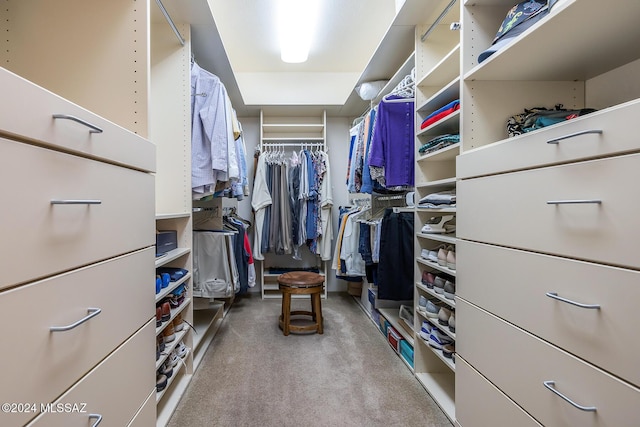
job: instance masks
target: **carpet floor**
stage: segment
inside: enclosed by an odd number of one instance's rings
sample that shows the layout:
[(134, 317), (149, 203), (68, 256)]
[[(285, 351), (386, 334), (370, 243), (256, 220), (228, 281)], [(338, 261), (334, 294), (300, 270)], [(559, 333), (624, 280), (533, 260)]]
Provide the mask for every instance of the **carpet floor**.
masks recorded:
[[(261, 299), (259, 295), (244, 296), (236, 299), (208, 350), (169, 422), (169, 427), (212, 426), (293, 426), (392, 426), (451, 427), (450, 422), (350, 295), (333, 292), (322, 304), (325, 334), (291, 334), (285, 337), (277, 325), (282, 301), (278, 299)], [(309, 300), (292, 301), (292, 309), (309, 310)]]

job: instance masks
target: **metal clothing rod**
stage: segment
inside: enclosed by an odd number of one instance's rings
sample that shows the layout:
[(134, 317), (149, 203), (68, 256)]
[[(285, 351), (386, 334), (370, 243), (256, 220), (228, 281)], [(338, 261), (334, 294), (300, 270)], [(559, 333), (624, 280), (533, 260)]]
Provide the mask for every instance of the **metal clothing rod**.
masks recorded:
[(456, 0), (451, 0), (449, 4), (448, 5), (438, 17), (435, 21), (427, 30), (421, 37), (421, 42), (424, 42), (425, 40), (428, 36), (435, 28), (446, 15), (454, 4), (456, 3)]
[(164, 16), (167, 21), (174, 32), (180, 43), (183, 47), (185, 44), (185, 40), (181, 35), (179, 31), (173, 21), (168, 12), (162, 3), (161, 0), (156, 0), (157, 4)]

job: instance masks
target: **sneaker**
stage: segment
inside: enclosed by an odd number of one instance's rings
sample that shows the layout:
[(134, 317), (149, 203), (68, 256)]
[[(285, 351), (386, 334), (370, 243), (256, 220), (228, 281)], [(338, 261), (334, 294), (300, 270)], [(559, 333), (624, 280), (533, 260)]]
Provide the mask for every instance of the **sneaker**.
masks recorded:
[(157, 372), (157, 377), (156, 388), (157, 392), (164, 390), (167, 385), (168, 381), (168, 379), (165, 375), (158, 373)]
[(165, 322), (169, 320), (171, 316), (171, 310), (170, 312), (171, 307), (169, 302), (167, 301), (166, 301), (161, 304), (161, 318), (162, 322)]
[(155, 293), (157, 294), (161, 292), (162, 286), (162, 280), (160, 277), (156, 277)]
[(446, 248), (440, 248), (437, 255), (437, 261), (438, 265), (442, 266), (446, 266), (447, 264), (447, 258), (449, 250)]
[(448, 326), (449, 330), (453, 333), (455, 333), (455, 316), (453, 311), (451, 314), (451, 315), (448, 320)]
[(433, 328), (429, 337), (429, 341), (428, 342), (431, 347), (441, 350), (443, 345), (452, 344), (453, 340), (443, 333), (436, 328)]
[(444, 216), (433, 217), (429, 219), (421, 229), (421, 232), (426, 234), (433, 233), (448, 233), (447, 229), (445, 228), (445, 224), (453, 219), (453, 215), (442, 215)]
[(423, 271), (421, 281), (421, 283), (427, 287), (427, 288), (432, 289), (433, 287), (433, 283), (435, 279), (435, 277), (432, 273), (425, 271)]
[(450, 269), (455, 270), (456, 268), (456, 260), (455, 251), (452, 249), (448, 251), (446, 258), (446, 267)]
[(429, 250), (427, 249), (422, 249), (421, 252), (421, 258), (426, 259), (428, 259), (429, 254)]
[(156, 309), (156, 327), (160, 327), (162, 324), (162, 310), (160, 306), (157, 306)]
[(420, 336), (426, 341), (428, 341), (430, 334), (431, 334), (432, 326), (429, 321), (424, 321), (423, 320), (422, 325), (420, 332)]
[(424, 313), (425, 313), (426, 309), (427, 299), (422, 295), (420, 295), (417, 309), (418, 309), (419, 312)]
[(184, 326), (181, 313), (178, 313), (174, 319), (173, 322), (173, 324), (175, 332), (179, 332), (183, 330)]
[(183, 342), (181, 340), (176, 347), (175, 349), (175, 353), (178, 357), (183, 358), (186, 356), (187, 352), (187, 348)]
[(429, 250), (427, 258), (429, 261), (437, 263), (438, 261), (438, 253), (439, 249), (435, 249), (433, 250)]
[(430, 300), (427, 300), (425, 311), (425, 313), (426, 317), (431, 318), (437, 318), (438, 316), (439, 311), (439, 307)]
[(160, 357), (161, 352), (160, 349), (158, 342), (156, 342), (156, 360), (157, 362)]
[(175, 350), (171, 352), (171, 353), (168, 357), (166, 363), (170, 365), (171, 367), (175, 367), (178, 363), (180, 359), (181, 358), (177, 355)]
[(438, 322), (439, 324), (444, 326), (448, 326), (448, 322), (452, 312), (448, 308), (444, 307), (441, 307), (438, 313)]
[(440, 276), (436, 276), (434, 280), (434, 284), (433, 288), (436, 293), (442, 295), (444, 292), (444, 287), (446, 280)]
[(451, 300), (454, 300), (455, 296), (455, 289), (456, 291), (455, 283), (452, 282), (447, 280), (445, 283), (443, 290), (444, 297)]
[(169, 323), (165, 329), (163, 331), (163, 338), (166, 344), (167, 343), (174, 341), (176, 337), (175, 335), (175, 331), (172, 323)]
[(158, 372), (161, 374), (165, 375), (167, 378), (167, 379), (171, 378), (171, 377), (173, 373), (173, 368), (166, 362), (164, 363), (163, 363)]
[(159, 349), (162, 353), (165, 349), (165, 343), (164, 339), (162, 335), (158, 335), (160, 336), (157, 336), (157, 341), (159, 348)]
[(455, 343), (451, 343), (453, 344), (447, 344), (442, 346), (442, 350), (443, 354), (444, 357), (452, 359), (455, 352)]

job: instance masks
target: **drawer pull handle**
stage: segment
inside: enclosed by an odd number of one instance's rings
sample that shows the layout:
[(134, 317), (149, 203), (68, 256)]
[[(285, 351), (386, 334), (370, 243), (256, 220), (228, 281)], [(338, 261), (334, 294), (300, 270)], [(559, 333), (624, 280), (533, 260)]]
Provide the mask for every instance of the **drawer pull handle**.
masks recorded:
[(583, 308), (592, 309), (599, 309), (602, 307), (598, 304), (585, 304), (577, 302), (561, 297), (555, 292), (547, 292), (546, 295), (547, 296), (554, 299), (570, 304)]
[(594, 199), (578, 199), (574, 200), (552, 200), (545, 202), (550, 205), (571, 204), (602, 204), (602, 200)]
[(101, 308), (88, 308), (87, 311), (90, 314), (72, 324), (64, 326), (53, 326), (49, 328), (51, 332), (63, 331), (67, 331), (75, 328), (81, 324), (96, 316), (101, 313)]
[(563, 140), (586, 134), (601, 134), (604, 132), (601, 130), (584, 130), (586, 131), (581, 131), (563, 136), (557, 138), (551, 139), (547, 141), (547, 144), (557, 144), (562, 140)]
[(90, 427), (96, 427), (101, 423), (102, 419), (102, 415), (98, 414), (90, 414), (88, 418), (91, 420), (91, 419), (95, 419), (96, 420), (95, 423)]
[(102, 204), (101, 200), (82, 199), (78, 200), (68, 199), (64, 199), (66, 200), (51, 200), (50, 204), (55, 205), (75, 205), (82, 204), (93, 205)]
[(558, 391), (554, 388), (555, 384), (555, 381), (544, 381), (543, 384), (545, 387), (569, 403), (573, 406), (579, 409), (585, 411), (594, 412), (598, 409), (594, 406), (583, 406), (576, 403), (563, 394)]
[(79, 118), (71, 115), (61, 114), (54, 114), (52, 117), (55, 119), (65, 119), (74, 121), (83, 125), (91, 129), (88, 131), (91, 133), (102, 133), (103, 129), (99, 128), (99, 127)]

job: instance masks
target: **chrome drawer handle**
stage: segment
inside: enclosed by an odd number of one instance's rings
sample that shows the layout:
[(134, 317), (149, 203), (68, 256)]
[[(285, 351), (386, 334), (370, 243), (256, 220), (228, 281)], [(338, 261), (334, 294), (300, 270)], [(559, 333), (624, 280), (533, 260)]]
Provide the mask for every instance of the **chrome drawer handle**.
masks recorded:
[(101, 308), (88, 308), (87, 311), (90, 314), (72, 324), (64, 326), (54, 326), (50, 327), (50, 332), (63, 331), (67, 331), (72, 329), (76, 327), (94, 317), (101, 313)]
[(604, 132), (601, 130), (584, 130), (586, 131), (581, 131), (563, 136), (557, 138), (551, 139), (547, 141), (547, 144), (557, 144), (562, 140), (563, 140), (586, 134), (601, 134)]
[(547, 292), (546, 295), (547, 296), (554, 299), (570, 304), (583, 308), (592, 309), (599, 309), (602, 307), (598, 304), (585, 304), (577, 302), (561, 297), (555, 292)]
[(49, 202), (53, 205), (73, 205), (82, 204), (93, 205), (102, 204), (101, 200), (95, 199), (96, 200), (88, 199), (80, 199), (76, 200), (72, 199), (65, 199), (63, 200), (52, 200)]
[(553, 386), (555, 386), (555, 381), (543, 381), (543, 385), (548, 389), (575, 407), (581, 410), (586, 411), (594, 412), (598, 409), (594, 406), (583, 406), (576, 403), (555, 389)]
[(95, 419), (96, 420), (94, 424), (90, 427), (96, 427), (101, 423), (102, 419), (102, 415), (98, 414), (90, 414), (88, 418), (91, 420), (91, 419)]
[(102, 133), (103, 129), (99, 128), (99, 127), (79, 118), (74, 116), (63, 114), (53, 114), (52, 118), (57, 119), (64, 119), (71, 120), (86, 126), (91, 129), (88, 131), (91, 133)]
[(545, 202), (550, 205), (571, 204), (602, 204), (602, 200), (594, 199), (578, 199), (574, 200), (552, 200)]

